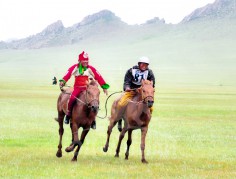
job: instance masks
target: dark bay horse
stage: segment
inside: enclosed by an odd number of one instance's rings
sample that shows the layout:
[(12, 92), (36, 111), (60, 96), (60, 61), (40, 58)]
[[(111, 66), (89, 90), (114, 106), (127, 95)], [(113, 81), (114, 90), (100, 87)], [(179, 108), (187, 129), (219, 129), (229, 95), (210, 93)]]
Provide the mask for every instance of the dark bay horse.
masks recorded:
[(127, 149), (125, 155), (125, 159), (128, 160), (129, 153), (129, 149), (132, 142), (132, 131), (136, 129), (141, 129), (141, 149), (142, 157), (141, 161), (144, 163), (148, 163), (145, 158), (144, 152), (145, 148), (145, 138), (148, 130), (148, 126), (151, 119), (151, 114), (150, 109), (153, 105), (154, 101), (154, 92), (153, 83), (150, 81), (146, 80), (142, 80), (142, 84), (140, 88), (136, 89), (137, 94), (133, 97), (133, 99), (129, 101), (127, 105), (123, 107), (122, 108), (118, 106), (118, 103), (120, 99), (120, 97), (114, 101), (111, 110), (111, 117), (109, 118), (110, 122), (107, 132), (107, 140), (105, 145), (103, 149), (104, 152), (107, 152), (109, 145), (109, 141), (113, 126), (114, 127), (115, 126), (119, 119), (123, 118), (124, 120), (124, 126), (120, 134), (115, 157), (119, 157), (120, 147), (122, 140), (124, 137), (126, 132), (128, 131)]
[[(72, 142), (69, 147), (66, 148), (66, 152), (72, 152), (77, 145), (77, 148), (72, 159), (72, 161), (77, 161), (77, 157), (80, 149), (85, 139), (85, 138), (89, 131), (92, 123), (95, 119), (99, 109), (99, 98), (100, 92), (98, 88), (98, 85), (96, 81), (91, 81), (91, 82), (87, 84), (86, 90), (83, 91), (76, 99), (77, 99), (75, 104), (74, 105), (72, 113), (72, 118), (70, 122), (70, 124), (72, 135)], [(62, 157), (62, 139), (64, 131), (63, 124), (63, 120), (66, 113), (68, 100), (72, 91), (72, 89), (68, 88), (60, 94), (57, 102), (58, 118), (57, 120), (59, 124), (59, 134), (60, 138), (58, 148), (58, 150), (56, 154), (57, 157)], [(78, 133), (78, 130), (81, 126), (83, 129), (79, 140)]]

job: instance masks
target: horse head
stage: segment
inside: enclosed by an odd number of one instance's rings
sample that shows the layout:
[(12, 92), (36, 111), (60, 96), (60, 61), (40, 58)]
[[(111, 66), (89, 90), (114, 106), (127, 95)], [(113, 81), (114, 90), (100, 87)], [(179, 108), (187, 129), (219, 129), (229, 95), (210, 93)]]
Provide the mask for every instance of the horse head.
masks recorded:
[(91, 80), (90, 78), (90, 82), (87, 83), (86, 98), (86, 103), (89, 108), (91, 108), (91, 111), (96, 113), (97, 111), (98, 113), (99, 107), (99, 97), (100, 93), (97, 82), (95, 80)]
[(142, 80), (141, 84), (141, 88), (138, 89), (140, 94), (141, 94), (142, 98), (142, 100), (150, 109), (153, 105), (154, 101), (154, 95), (155, 89), (153, 87), (153, 82), (148, 80)]

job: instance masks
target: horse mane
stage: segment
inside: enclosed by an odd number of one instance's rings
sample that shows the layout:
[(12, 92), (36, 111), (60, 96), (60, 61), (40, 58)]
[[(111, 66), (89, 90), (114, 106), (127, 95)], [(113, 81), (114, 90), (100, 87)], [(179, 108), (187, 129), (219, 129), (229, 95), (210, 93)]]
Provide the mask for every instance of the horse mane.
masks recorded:
[(152, 85), (152, 82), (148, 80), (143, 80), (142, 82), (142, 86), (145, 85)]
[(91, 78), (88, 84), (94, 86), (98, 86), (98, 82), (96, 80), (92, 79)]

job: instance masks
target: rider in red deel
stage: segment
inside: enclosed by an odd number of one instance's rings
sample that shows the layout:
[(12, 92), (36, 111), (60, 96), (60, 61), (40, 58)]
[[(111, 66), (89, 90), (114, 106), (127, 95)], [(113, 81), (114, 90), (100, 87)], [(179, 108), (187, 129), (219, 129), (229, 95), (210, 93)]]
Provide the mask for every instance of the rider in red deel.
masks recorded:
[[(103, 90), (106, 95), (108, 95), (108, 91), (106, 90), (110, 87), (109, 86), (105, 81), (101, 75), (93, 66), (89, 65), (89, 58), (88, 53), (87, 53), (83, 51), (78, 57), (78, 63), (71, 66), (68, 70), (64, 77), (58, 81), (61, 89), (71, 77), (72, 75), (75, 76), (74, 87), (73, 91), (70, 97), (68, 104), (68, 108), (66, 116), (64, 122), (65, 124), (69, 124), (70, 118), (71, 120), (73, 106), (76, 100), (76, 98), (82, 91), (86, 90), (87, 82), (90, 78), (94, 78), (99, 84)], [(94, 122), (91, 127), (96, 130), (96, 123)]]

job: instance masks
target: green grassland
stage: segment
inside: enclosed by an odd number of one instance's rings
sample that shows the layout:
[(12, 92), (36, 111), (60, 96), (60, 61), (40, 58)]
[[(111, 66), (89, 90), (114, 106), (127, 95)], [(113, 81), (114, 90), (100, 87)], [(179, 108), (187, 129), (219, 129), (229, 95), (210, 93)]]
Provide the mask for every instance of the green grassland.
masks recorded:
[[(235, 149), (236, 145), (235, 134), (236, 123), (235, 119), (236, 115), (236, 94), (234, 89), (228, 88), (224, 90), (220, 87), (200, 89), (186, 88), (160, 89), (156, 95), (155, 109), (146, 140), (146, 158), (150, 163), (146, 165), (141, 163), (140, 138), (140, 130), (133, 131), (133, 142), (130, 151), (130, 157), (127, 162), (124, 158), (127, 137), (125, 137), (121, 147), (120, 158), (114, 158), (118, 137), (118, 130), (114, 128), (111, 138), (110, 147), (107, 153), (103, 153), (102, 148), (105, 144), (108, 119), (97, 119), (97, 129), (90, 131), (80, 152), (77, 163), (70, 163), (73, 153), (66, 153), (64, 150), (70, 143), (71, 138), (69, 126), (64, 126), (65, 130), (63, 142), (63, 158), (56, 158), (56, 152), (59, 139), (58, 132), (58, 124), (54, 120), (56, 114), (56, 100), (59, 93), (58, 87), (54, 86), (23, 85), (19, 83), (12, 84), (3, 84), (1, 87), (1, 105), (0, 146), (1, 152), (0, 159), (1, 163), (0, 167), (0, 177), (35, 178), (62, 178), (66, 177), (71, 178), (77, 177), (84, 178), (92, 177), (97, 178), (118, 178), (122, 177), (139, 178), (211, 178), (233, 178), (236, 174), (236, 154)], [(104, 103), (105, 97), (101, 95), (101, 109), (99, 116), (105, 116)]]
[[(102, 178), (220, 178), (236, 178), (236, 78), (235, 61), (236, 55), (234, 51), (235, 43), (234, 39), (226, 38), (218, 44), (219, 40), (204, 40), (200, 38), (182, 38), (177, 34), (169, 34), (164, 36), (150, 37), (136, 41), (127, 39), (127, 43), (116, 41), (103, 41), (99, 43), (91, 43), (51, 48), (28, 50), (0, 50), (0, 106), (0, 177), (7, 178)], [(131, 66), (137, 63), (137, 57), (144, 55), (150, 56), (151, 62), (150, 66), (153, 70), (157, 81), (153, 116), (150, 125), (146, 140), (146, 158), (150, 164), (141, 164), (140, 135), (140, 130), (133, 131), (133, 142), (131, 146), (129, 161), (124, 160), (125, 155), (127, 135), (123, 141), (119, 158), (114, 158), (119, 133), (115, 126), (111, 136), (110, 147), (106, 154), (102, 150), (106, 140), (106, 132), (109, 120), (97, 118), (97, 129), (90, 131), (81, 149), (77, 163), (70, 162), (74, 153), (66, 153), (64, 149), (70, 144), (71, 138), (70, 130), (68, 125), (64, 126), (65, 130), (63, 141), (63, 157), (57, 158), (56, 153), (59, 140), (58, 125), (54, 119), (57, 115), (56, 106), (57, 98), (60, 92), (59, 87), (51, 85), (53, 76), (60, 78), (64, 75), (68, 67), (77, 61), (77, 55), (84, 49), (90, 53), (91, 65), (95, 66), (111, 86), (109, 93), (120, 91), (125, 71)], [(107, 97), (101, 92), (100, 118), (106, 114), (104, 104)], [(108, 116), (112, 102), (118, 94), (108, 100)], [(72, 85), (74, 80), (70, 80), (68, 85)]]

